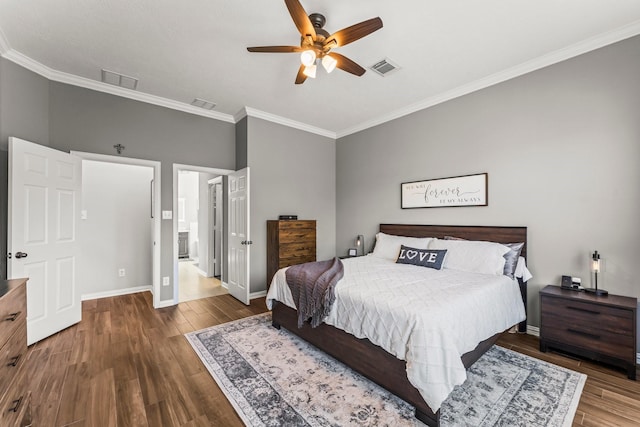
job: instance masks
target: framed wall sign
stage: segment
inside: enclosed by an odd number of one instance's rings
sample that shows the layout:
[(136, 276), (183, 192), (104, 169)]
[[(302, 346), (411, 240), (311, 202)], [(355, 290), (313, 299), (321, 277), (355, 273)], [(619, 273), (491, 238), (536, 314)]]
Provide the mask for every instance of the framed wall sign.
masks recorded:
[(402, 209), (417, 208), (440, 207), (488, 206), (488, 173), (478, 174), (403, 183), (401, 185), (401, 205)]

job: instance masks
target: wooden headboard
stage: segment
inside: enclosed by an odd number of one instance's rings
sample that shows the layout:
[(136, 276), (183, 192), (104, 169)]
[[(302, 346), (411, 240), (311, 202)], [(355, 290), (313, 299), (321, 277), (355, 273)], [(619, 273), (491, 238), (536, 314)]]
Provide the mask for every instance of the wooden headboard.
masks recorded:
[(448, 225), (419, 225), (397, 224), (380, 224), (380, 231), (387, 234), (414, 237), (429, 237), (442, 238), (449, 236), (461, 238), (469, 240), (477, 240), (490, 241), (500, 243), (514, 243), (525, 242), (520, 255), (526, 259), (527, 249), (527, 227), (489, 226), (470, 226)]
[[(426, 225), (384, 224), (380, 224), (380, 231), (387, 234), (414, 237), (429, 237), (442, 238), (449, 236), (461, 238), (469, 240), (477, 240), (490, 241), (500, 243), (514, 243), (525, 242), (520, 255), (526, 259), (527, 249), (527, 227), (490, 226)], [(525, 313), (527, 310), (527, 284), (519, 279), (518, 281), (525, 308)], [(518, 325), (518, 332), (522, 333), (526, 333), (527, 329), (526, 319)]]

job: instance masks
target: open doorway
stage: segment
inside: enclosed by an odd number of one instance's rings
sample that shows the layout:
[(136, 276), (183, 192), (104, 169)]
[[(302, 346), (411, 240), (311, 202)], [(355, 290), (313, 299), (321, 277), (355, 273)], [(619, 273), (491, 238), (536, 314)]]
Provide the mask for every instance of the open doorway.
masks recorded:
[(226, 285), (222, 280), (222, 271), (224, 267), (224, 218), (221, 213), (224, 201), (223, 188), (223, 176), (232, 171), (184, 165), (174, 165), (174, 236), (176, 243), (174, 254), (174, 299), (176, 303), (228, 293)]
[(83, 179), (80, 239), (84, 247), (81, 254), (83, 268), (79, 272), (83, 286), (80, 291), (84, 299), (92, 299), (148, 290), (152, 290), (154, 307), (161, 306), (160, 294), (160, 204), (155, 202), (160, 199), (160, 162), (140, 159), (73, 151), (73, 155), (80, 157), (83, 163)]
[(222, 262), (223, 254), (223, 237), (226, 232), (224, 225), (224, 211), (225, 207), (223, 195), (223, 177), (219, 176), (208, 181), (208, 191), (209, 195), (208, 202), (208, 221), (209, 227), (207, 275), (210, 277), (215, 277), (221, 279), (224, 266)]

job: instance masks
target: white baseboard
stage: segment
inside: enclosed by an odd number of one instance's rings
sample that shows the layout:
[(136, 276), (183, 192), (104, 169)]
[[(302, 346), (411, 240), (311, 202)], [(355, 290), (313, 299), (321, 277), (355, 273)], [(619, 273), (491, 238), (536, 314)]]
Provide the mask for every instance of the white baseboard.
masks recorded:
[(226, 289), (228, 289), (228, 284), (226, 282), (222, 281), (221, 282), (221, 286)]
[(250, 300), (259, 298), (266, 297), (267, 293), (266, 289), (265, 291), (261, 291), (250, 293)]
[(158, 304), (154, 306), (154, 309), (164, 308), (172, 306), (175, 306), (176, 304), (173, 299), (169, 299), (171, 300), (158, 301), (160, 302)]
[(141, 286), (122, 289), (85, 294), (80, 297), (82, 301), (104, 298), (118, 296), (147, 291), (152, 292), (152, 286)]

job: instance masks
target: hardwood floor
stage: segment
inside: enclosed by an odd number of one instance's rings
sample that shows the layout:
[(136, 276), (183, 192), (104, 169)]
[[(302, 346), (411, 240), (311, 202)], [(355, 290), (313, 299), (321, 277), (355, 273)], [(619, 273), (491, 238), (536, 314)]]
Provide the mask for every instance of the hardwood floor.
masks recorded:
[(82, 322), (32, 346), (29, 352), (29, 365), (32, 372), (31, 383), (34, 426), (197, 426), (242, 426), (243, 424), (185, 338), (184, 333), (264, 312), (266, 308), (263, 299), (254, 300), (250, 306), (245, 306), (229, 295), (225, 295), (186, 302), (173, 307), (153, 310), (150, 292), (134, 294), (83, 302)]
[[(248, 307), (227, 295), (186, 302), (174, 307), (153, 310), (150, 292), (141, 293), (84, 302), (82, 322), (32, 346), (29, 352), (34, 426), (190, 426), (243, 426), (242, 422), (184, 337), (184, 333), (267, 311), (263, 299), (255, 300)], [(628, 380), (623, 372), (553, 353), (539, 353), (537, 338), (528, 335), (504, 334), (498, 342), (503, 346), (587, 374), (587, 380), (573, 426), (640, 426), (640, 383)]]
[(228, 294), (228, 290), (222, 286), (220, 279), (211, 277), (206, 277), (200, 274), (193, 261), (182, 260), (178, 263), (179, 267), (179, 301), (184, 302), (192, 300), (221, 295)]

